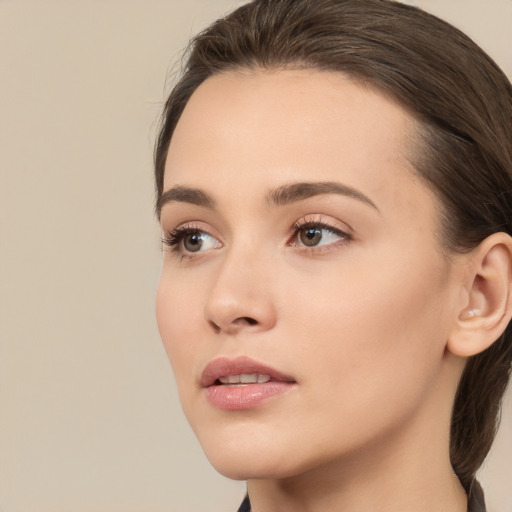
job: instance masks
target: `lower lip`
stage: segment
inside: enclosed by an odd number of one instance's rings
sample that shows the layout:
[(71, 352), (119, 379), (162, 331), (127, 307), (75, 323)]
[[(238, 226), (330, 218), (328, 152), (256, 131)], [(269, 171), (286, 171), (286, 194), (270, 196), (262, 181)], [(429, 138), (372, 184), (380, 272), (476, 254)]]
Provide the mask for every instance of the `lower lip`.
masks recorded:
[(268, 399), (281, 395), (289, 391), (293, 386), (293, 382), (285, 382), (272, 381), (265, 383), (261, 383), (238, 385), (212, 385), (205, 389), (207, 400), (216, 407), (225, 410), (237, 410), (252, 409)]

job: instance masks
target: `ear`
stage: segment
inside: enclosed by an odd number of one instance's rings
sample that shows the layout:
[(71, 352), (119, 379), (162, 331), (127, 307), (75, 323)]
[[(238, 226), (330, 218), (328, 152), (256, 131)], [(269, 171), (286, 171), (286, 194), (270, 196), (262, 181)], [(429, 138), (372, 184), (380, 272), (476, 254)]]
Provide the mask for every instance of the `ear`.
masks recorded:
[(484, 240), (471, 252), (465, 281), (466, 297), (462, 306), (457, 312), (457, 317), (447, 342), (447, 350), (457, 356), (468, 357), (475, 355), (485, 350), (495, 342), (505, 330), (512, 317), (512, 237), (505, 233), (495, 233)]

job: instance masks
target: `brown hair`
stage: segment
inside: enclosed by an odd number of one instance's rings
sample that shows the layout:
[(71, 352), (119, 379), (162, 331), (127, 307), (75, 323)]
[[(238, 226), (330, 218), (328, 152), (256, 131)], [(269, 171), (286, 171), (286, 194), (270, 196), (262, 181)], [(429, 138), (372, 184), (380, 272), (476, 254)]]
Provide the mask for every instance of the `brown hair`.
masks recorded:
[[(512, 234), (512, 86), (498, 66), (470, 39), (451, 25), (419, 9), (389, 0), (255, 0), (214, 23), (192, 41), (184, 71), (165, 104), (160, 131), (155, 150), (155, 169), (158, 215), (163, 188), (164, 166), (171, 137), (187, 101), (198, 86), (211, 75), (235, 69), (270, 68), (308, 68), (343, 72), (371, 85), (390, 95), (415, 114), (420, 121), (420, 153), (414, 161), (417, 172), (435, 192), (441, 203), (443, 245), (449, 251), (463, 252), (472, 249), (493, 232), (503, 231)], [(469, 488), (493, 441), (499, 421), (500, 404), (510, 376), (512, 357), (512, 327), (510, 323), (504, 334), (488, 349), (468, 361), (460, 383), (453, 409), (450, 452), (452, 465), (463, 485)]]

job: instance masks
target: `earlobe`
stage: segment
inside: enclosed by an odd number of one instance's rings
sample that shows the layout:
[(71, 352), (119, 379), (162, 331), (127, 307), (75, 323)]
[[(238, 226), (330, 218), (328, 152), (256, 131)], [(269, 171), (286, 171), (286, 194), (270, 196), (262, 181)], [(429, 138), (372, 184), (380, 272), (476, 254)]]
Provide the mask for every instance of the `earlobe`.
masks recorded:
[(472, 252), (467, 277), (468, 289), (467, 300), (459, 312), (447, 343), (448, 351), (460, 357), (469, 357), (484, 351), (496, 341), (504, 331), (512, 317), (512, 237), (505, 233), (495, 233), (483, 241)]

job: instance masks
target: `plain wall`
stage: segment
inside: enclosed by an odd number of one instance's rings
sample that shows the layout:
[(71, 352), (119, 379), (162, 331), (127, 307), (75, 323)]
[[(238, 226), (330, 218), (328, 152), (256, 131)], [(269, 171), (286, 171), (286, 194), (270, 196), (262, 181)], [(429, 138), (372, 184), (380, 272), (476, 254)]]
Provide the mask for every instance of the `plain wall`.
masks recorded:
[[(244, 492), (244, 483), (227, 481), (210, 467), (181, 414), (170, 368), (157, 332), (154, 316), (154, 295), (159, 272), (160, 234), (153, 215), (152, 146), (168, 74), (189, 37), (217, 16), (242, 2), (225, 0), (0, 0), (0, 511), (7, 512), (151, 512), (235, 511)], [(442, 16), (471, 34), (512, 77), (512, 0), (425, 0), (412, 2)], [(512, 512), (512, 401), (509, 395), (499, 436), (481, 478), (487, 490), (490, 512)]]

